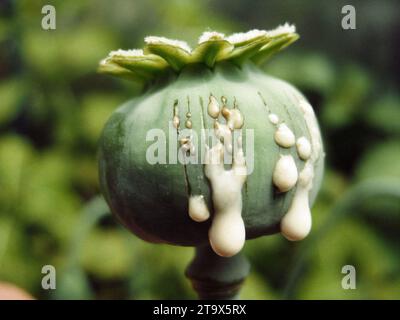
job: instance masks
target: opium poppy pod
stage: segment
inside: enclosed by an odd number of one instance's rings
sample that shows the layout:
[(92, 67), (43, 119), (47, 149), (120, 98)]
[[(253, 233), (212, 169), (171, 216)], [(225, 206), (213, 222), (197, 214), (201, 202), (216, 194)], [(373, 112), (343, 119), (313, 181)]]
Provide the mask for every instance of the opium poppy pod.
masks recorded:
[(192, 50), (185, 42), (158, 37), (146, 37), (144, 50), (116, 50), (100, 63), (100, 71), (145, 83), (145, 90), (141, 95), (125, 103), (114, 112), (105, 127), (100, 142), (100, 178), (102, 191), (113, 213), (132, 232), (147, 241), (197, 247), (209, 243), (217, 255), (228, 257), (238, 253), (247, 239), (280, 232), (289, 240), (302, 240), (311, 230), (311, 206), (317, 194), (323, 174), (323, 148), (319, 128), (313, 109), (301, 93), (288, 83), (265, 74), (258, 66), (268, 58), (297, 39), (294, 27), (287, 24), (271, 31), (254, 30), (226, 37), (218, 32), (205, 32), (200, 38), (197, 47)]

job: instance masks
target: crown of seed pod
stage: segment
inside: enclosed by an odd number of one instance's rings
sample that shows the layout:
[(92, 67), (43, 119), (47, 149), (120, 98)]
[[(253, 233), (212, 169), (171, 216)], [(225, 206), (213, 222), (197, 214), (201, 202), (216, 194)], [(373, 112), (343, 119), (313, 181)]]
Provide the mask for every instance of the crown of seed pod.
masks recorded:
[(257, 30), (226, 36), (217, 32), (204, 32), (193, 51), (185, 42), (152, 36), (145, 38), (146, 45), (143, 50), (114, 50), (99, 65), (100, 72), (131, 79), (146, 84), (143, 94), (129, 101), (117, 109), (106, 124), (100, 142), (99, 168), (102, 191), (112, 211), (127, 228), (147, 241), (189, 246), (198, 246), (209, 242), (216, 253), (222, 256), (233, 256), (241, 250), (246, 239), (279, 232), (290, 240), (301, 240), (309, 233), (311, 226), (310, 207), (316, 197), (323, 174), (323, 151), (319, 127), (312, 108), (300, 92), (286, 82), (266, 75), (256, 66), (298, 39), (294, 26), (286, 24), (271, 31)]

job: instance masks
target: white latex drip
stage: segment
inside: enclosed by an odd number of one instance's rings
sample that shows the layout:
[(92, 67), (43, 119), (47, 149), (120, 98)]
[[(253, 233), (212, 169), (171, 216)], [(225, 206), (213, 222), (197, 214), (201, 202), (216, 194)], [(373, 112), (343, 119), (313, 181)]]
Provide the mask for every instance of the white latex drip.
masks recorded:
[(189, 199), (189, 215), (194, 221), (198, 222), (202, 222), (206, 220), (210, 217), (210, 213), (204, 199), (203, 195), (191, 195)]
[(275, 142), (279, 145), (283, 147), (288, 148), (294, 145), (295, 143), (295, 137), (293, 133), (285, 123), (281, 123), (278, 127), (276, 131), (274, 136)]
[(279, 123), (279, 119), (278, 115), (277, 115), (273, 113), (270, 113), (268, 117), (270, 122), (275, 125), (277, 125)]
[[(237, 136), (236, 142), (233, 138), (233, 133), (235, 129), (242, 128), (244, 120), (238, 108), (228, 109), (226, 106), (226, 98), (222, 96), (223, 109), (223, 113), (226, 123), (220, 123), (218, 119), (221, 112), (219, 104), (216, 98), (210, 94), (207, 111), (209, 116), (214, 119), (214, 134), (217, 139), (215, 145), (211, 148), (206, 144), (205, 162), (204, 171), (211, 185), (214, 213), (212, 223), (209, 232), (209, 242), (216, 254), (225, 257), (229, 257), (238, 253), (242, 248), (246, 239), (244, 222), (242, 218), (242, 188), (247, 176), (247, 169), (242, 146), (242, 140), (241, 133)], [(191, 196), (189, 199), (189, 214), (192, 219), (199, 222), (206, 220), (209, 216), (209, 211), (202, 195)], [(231, 154), (233, 159), (231, 169), (225, 171), (224, 162), (224, 150), (226, 150)], [(191, 139), (187, 139), (181, 142), (182, 146), (188, 145)], [(235, 142), (235, 148), (232, 147)]]
[(281, 221), (281, 232), (288, 240), (295, 241), (301, 240), (305, 238), (311, 230), (312, 220), (309, 202), (309, 192), (312, 188), (312, 184), (314, 176), (314, 165), (321, 153), (322, 147), (320, 133), (313, 109), (309, 103), (302, 98), (299, 102), (299, 107), (302, 112), (310, 133), (311, 141), (311, 153), (302, 171), (300, 172), (298, 185), (290, 207), (288, 211)]
[(217, 121), (214, 124), (214, 131), (217, 138), (224, 144), (225, 148), (228, 152), (228, 153), (232, 154), (233, 150), (232, 139), (232, 133), (227, 124), (222, 124)]
[(223, 160), (224, 155), (222, 142), (219, 142), (211, 148), (207, 147), (206, 155), (205, 174), (211, 183), (212, 191), (212, 196), (215, 213), (213, 218), (212, 225), (209, 231), (209, 239), (212, 249), (219, 255), (225, 257), (229, 257), (238, 253), (243, 247), (245, 240), (245, 226), (241, 215), (242, 207), (242, 199), (241, 190), (247, 176), (247, 170), (242, 148), (241, 144), (237, 143), (238, 147), (233, 158), (232, 168), (229, 170), (225, 170)]
[(220, 111), (220, 107), (218, 102), (216, 98), (214, 96), (210, 95), (209, 100), (208, 108), (207, 109), (209, 116), (215, 119), (217, 119), (219, 115)]
[(227, 125), (230, 130), (239, 129), (241, 129), (244, 123), (244, 119), (242, 114), (239, 109), (235, 108), (233, 109), (229, 109), (226, 107), (224, 107), (221, 112), (225, 119), (226, 119)]
[(275, 186), (282, 192), (286, 192), (293, 188), (297, 181), (298, 177), (298, 173), (296, 165), (294, 160), (291, 155), (281, 155), (275, 167), (273, 174), (273, 181)]
[(307, 160), (311, 155), (311, 151), (312, 151), (310, 142), (308, 140), (306, 137), (301, 137), (297, 139), (296, 146), (299, 157), (303, 160)]

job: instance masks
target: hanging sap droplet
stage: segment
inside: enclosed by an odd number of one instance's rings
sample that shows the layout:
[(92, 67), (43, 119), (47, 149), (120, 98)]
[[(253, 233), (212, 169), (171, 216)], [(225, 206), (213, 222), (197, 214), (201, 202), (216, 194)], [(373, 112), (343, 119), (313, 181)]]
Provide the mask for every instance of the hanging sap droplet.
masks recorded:
[[(215, 210), (211, 227), (209, 231), (209, 238), (210, 244), (216, 254), (225, 257), (230, 257), (238, 253), (242, 248), (245, 242), (245, 229), (244, 222), (241, 215), (242, 207), (242, 187), (246, 179), (247, 169), (241, 146), (237, 146), (238, 150), (237, 157), (234, 156), (232, 167), (230, 170), (225, 170), (223, 160), (223, 145), (219, 142), (211, 148), (206, 147), (205, 168), (205, 174), (211, 183), (213, 204)], [(233, 133), (228, 129), (229, 135)]]
[(185, 123), (186, 128), (191, 129), (192, 127), (192, 121), (189, 119), (187, 119)]
[(173, 124), (174, 128), (178, 129), (180, 124), (180, 120), (178, 116), (174, 116), (173, 119)]
[(278, 127), (277, 131), (276, 131), (274, 136), (275, 142), (279, 145), (283, 147), (288, 148), (294, 145), (295, 143), (295, 137), (293, 133), (288, 127), (286, 124), (282, 123)]
[(270, 122), (275, 125), (277, 125), (279, 123), (279, 119), (278, 115), (277, 115), (273, 113), (270, 113), (268, 117)]
[(297, 139), (296, 146), (299, 157), (303, 160), (307, 160), (311, 155), (312, 150), (311, 149), (311, 145), (307, 138), (305, 137), (301, 137)]
[(299, 175), (299, 186), (305, 188), (311, 189), (312, 185), (312, 180), (314, 176), (314, 170), (311, 164), (312, 163), (307, 163), (302, 170)]
[(309, 233), (311, 229), (312, 223), (311, 211), (310, 210), (308, 193), (312, 186), (313, 172), (313, 168), (311, 164), (307, 163), (299, 175), (299, 182), (289, 210), (283, 218), (281, 222), (281, 232), (289, 241), (298, 241), (304, 239)]
[[(281, 221), (281, 232), (288, 240), (295, 241), (304, 239), (310, 232), (312, 224), (312, 219), (309, 202), (309, 193), (312, 188), (312, 186), (314, 175), (314, 164), (322, 153), (322, 144), (317, 122), (312, 108), (310, 104), (302, 98), (299, 99), (299, 107), (302, 112), (309, 131), (311, 140), (309, 154), (303, 169), (299, 175), (298, 185), (290, 207), (288, 211)], [(304, 152), (303, 156), (308, 154), (308, 145)], [(299, 152), (299, 148), (298, 147), (299, 157), (304, 150)], [(303, 149), (306, 144), (303, 139)]]
[(217, 119), (219, 115), (220, 111), (219, 103), (218, 102), (216, 98), (212, 95), (210, 95), (209, 99), (208, 110), (207, 108), (209, 116), (215, 119)]
[(294, 160), (291, 155), (281, 155), (279, 159), (276, 164), (273, 174), (273, 184), (277, 187), (279, 191), (284, 192), (288, 191), (294, 187), (297, 181), (298, 177), (298, 173), (296, 165)]
[(310, 211), (308, 195), (308, 191), (304, 189), (300, 189), (295, 195), (292, 201), (291, 206), (289, 210), (283, 218), (280, 226), (281, 232), (288, 240), (293, 241), (298, 241), (304, 239), (309, 233), (311, 229), (312, 223), (311, 213)]
[(191, 155), (195, 155), (195, 147), (193, 143), (192, 142), (191, 138), (181, 138), (179, 141), (179, 142), (181, 146), (181, 150), (185, 153), (189, 152)]
[(210, 217), (210, 214), (206, 203), (204, 199), (203, 195), (191, 195), (189, 199), (189, 215), (194, 221), (198, 222), (202, 222), (206, 220)]
[(222, 124), (217, 121), (215, 121), (214, 126), (214, 131), (217, 138), (223, 143), (225, 148), (228, 152), (228, 153), (232, 153), (233, 149), (232, 144), (232, 133), (228, 126), (226, 124)]
[(230, 115), (230, 111), (228, 107), (227, 106), (223, 106), (222, 110), (221, 108), (221, 113), (226, 120), (229, 116)]
[(230, 257), (238, 253), (242, 249), (245, 242), (245, 228), (243, 220), (241, 216), (241, 211), (232, 211), (232, 213), (227, 212), (223, 213), (222, 212), (215, 216), (213, 219), (212, 225), (209, 231), (209, 238), (210, 244), (215, 253), (223, 257)]
[(242, 128), (244, 123), (244, 119), (242, 114), (239, 109), (235, 108), (236, 109), (231, 109), (225, 118), (226, 118), (227, 122), (227, 124), (230, 130), (239, 129), (241, 129)]
[(302, 112), (308, 128), (310, 133), (311, 143), (312, 147), (311, 158), (312, 163), (314, 163), (317, 157), (321, 154), (322, 150), (322, 143), (319, 129), (318, 125), (312, 106), (302, 98), (300, 100), (299, 107)]

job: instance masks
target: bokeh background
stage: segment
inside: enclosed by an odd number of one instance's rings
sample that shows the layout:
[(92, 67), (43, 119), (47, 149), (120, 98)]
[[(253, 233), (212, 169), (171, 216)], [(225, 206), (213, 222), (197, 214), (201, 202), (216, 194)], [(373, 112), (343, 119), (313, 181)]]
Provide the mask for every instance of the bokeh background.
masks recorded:
[[(193, 44), (206, 28), (227, 33), (245, 31), (253, 28), (270, 29), (286, 21), (296, 24), (302, 39), (264, 65), (265, 71), (293, 83), (307, 96), (316, 110), (325, 140), (327, 168), (322, 189), (313, 210), (314, 225), (311, 237), (300, 243), (289, 243), (280, 234), (246, 242), (245, 252), (252, 264), (252, 271), (243, 288), (242, 299), (400, 299), (400, 105), (399, 85), (400, 63), (400, 3), (396, 0), (351, 0), (357, 11), (357, 29), (346, 31), (341, 28), (341, 9), (348, 1), (313, 1), (178, 0), (160, 1), (152, 0), (2, 1), (0, 5), (0, 280), (14, 283), (41, 299), (69, 298), (102, 299), (195, 298), (194, 294), (182, 273), (194, 254), (192, 249), (148, 244), (129, 234), (108, 214), (103, 202), (96, 197), (99, 193), (96, 158), (96, 143), (104, 123), (119, 104), (140, 92), (132, 83), (96, 74), (97, 63), (112, 49), (141, 47), (145, 35), (160, 35), (184, 39)], [(57, 30), (45, 31), (41, 29), (41, 7), (46, 4), (55, 5), (57, 12)], [(48, 291), (41, 289), (41, 268), (49, 263), (57, 268), (57, 289)], [(355, 265), (357, 272), (357, 290), (343, 290), (341, 268), (347, 264)]]

